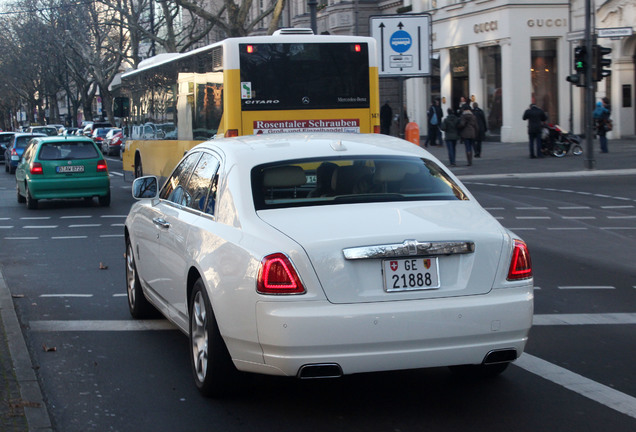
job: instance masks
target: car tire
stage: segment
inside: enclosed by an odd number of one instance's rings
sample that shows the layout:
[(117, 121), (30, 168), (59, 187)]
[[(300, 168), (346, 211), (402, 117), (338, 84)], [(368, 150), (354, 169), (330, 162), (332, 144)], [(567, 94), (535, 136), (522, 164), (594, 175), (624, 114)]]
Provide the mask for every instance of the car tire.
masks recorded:
[(155, 318), (158, 314), (156, 310), (146, 298), (143, 292), (137, 272), (135, 260), (132, 245), (128, 238), (126, 241), (126, 252), (125, 256), (126, 262), (126, 274), (127, 294), (129, 310), (132, 317), (136, 319)]
[(476, 379), (493, 378), (504, 372), (508, 367), (510, 363), (496, 363), (498, 364), (478, 365), (468, 365), (452, 366), (449, 368), (453, 374), (462, 377)]
[(110, 191), (104, 196), (100, 196), (98, 197), (99, 205), (103, 207), (107, 207), (110, 206), (111, 198), (111, 196)]
[(202, 280), (198, 279), (194, 285), (189, 306), (189, 331), (191, 367), (196, 385), (200, 393), (206, 397), (218, 397), (225, 394), (238, 378), (238, 372), (234, 365), (218, 328), (205, 286)]
[(19, 189), (16, 185), (17, 198), (17, 202), (21, 204), (24, 204), (26, 202), (26, 198), (20, 194)]
[(34, 199), (31, 194), (27, 186), (26, 189), (26, 204), (28, 209), (33, 210), (37, 209), (38, 207), (38, 200)]

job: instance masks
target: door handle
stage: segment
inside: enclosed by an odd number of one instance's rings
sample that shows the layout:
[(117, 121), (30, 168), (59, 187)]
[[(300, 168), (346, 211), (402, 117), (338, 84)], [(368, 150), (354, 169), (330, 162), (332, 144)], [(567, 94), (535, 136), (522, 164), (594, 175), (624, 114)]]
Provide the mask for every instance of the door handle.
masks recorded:
[(171, 224), (161, 218), (153, 218), (152, 220), (155, 225), (160, 227), (163, 228), (170, 228)]

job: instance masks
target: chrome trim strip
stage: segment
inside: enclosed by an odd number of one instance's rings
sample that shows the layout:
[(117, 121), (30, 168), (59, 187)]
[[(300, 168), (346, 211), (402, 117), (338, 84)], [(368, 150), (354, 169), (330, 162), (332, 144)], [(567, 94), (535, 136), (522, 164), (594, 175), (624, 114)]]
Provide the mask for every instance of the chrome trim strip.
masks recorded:
[(474, 253), (475, 247), (474, 242), (470, 241), (442, 241), (420, 242), (409, 239), (400, 244), (375, 245), (349, 248), (343, 249), (344, 258), (348, 260), (386, 258), (405, 257), (417, 255), (430, 256)]

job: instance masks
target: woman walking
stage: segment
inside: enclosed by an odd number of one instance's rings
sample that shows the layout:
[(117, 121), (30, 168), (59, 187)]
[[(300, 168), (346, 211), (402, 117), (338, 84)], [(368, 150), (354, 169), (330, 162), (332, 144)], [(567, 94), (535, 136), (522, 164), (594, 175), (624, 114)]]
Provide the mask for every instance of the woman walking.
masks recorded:
[(445, 132), (445, 137), (448, 153), (449, 160), (451, 166), (456, 166), (456, 147), (457, 141), (459, 137), (458, 129), (459, 119), (451, 108), (448, 108), (447, 111), (448, 115), (444, 118), (441, 125), (441, 129)]
[(462, 108), (462, 113), (459, 121), (458, 128), (460, 132), (460, 136), (464, 142), (466, 150), (467, 162), (468, 167), (472, 165), (473, 151), (473, 143), (479, 132), (479, 128), (476, 117), (473, 114), (469, 105), (465, 104)]

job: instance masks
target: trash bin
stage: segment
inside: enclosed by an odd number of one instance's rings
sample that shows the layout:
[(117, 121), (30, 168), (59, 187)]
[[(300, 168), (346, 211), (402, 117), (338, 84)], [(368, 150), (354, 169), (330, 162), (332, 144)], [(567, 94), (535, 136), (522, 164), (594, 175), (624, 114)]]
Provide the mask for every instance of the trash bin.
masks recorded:
[(420, 144), (420, 139), (419, 128), (416, 122), (410, 122), (406, 125), (405, 130), (405, 139), (419, 146)]

